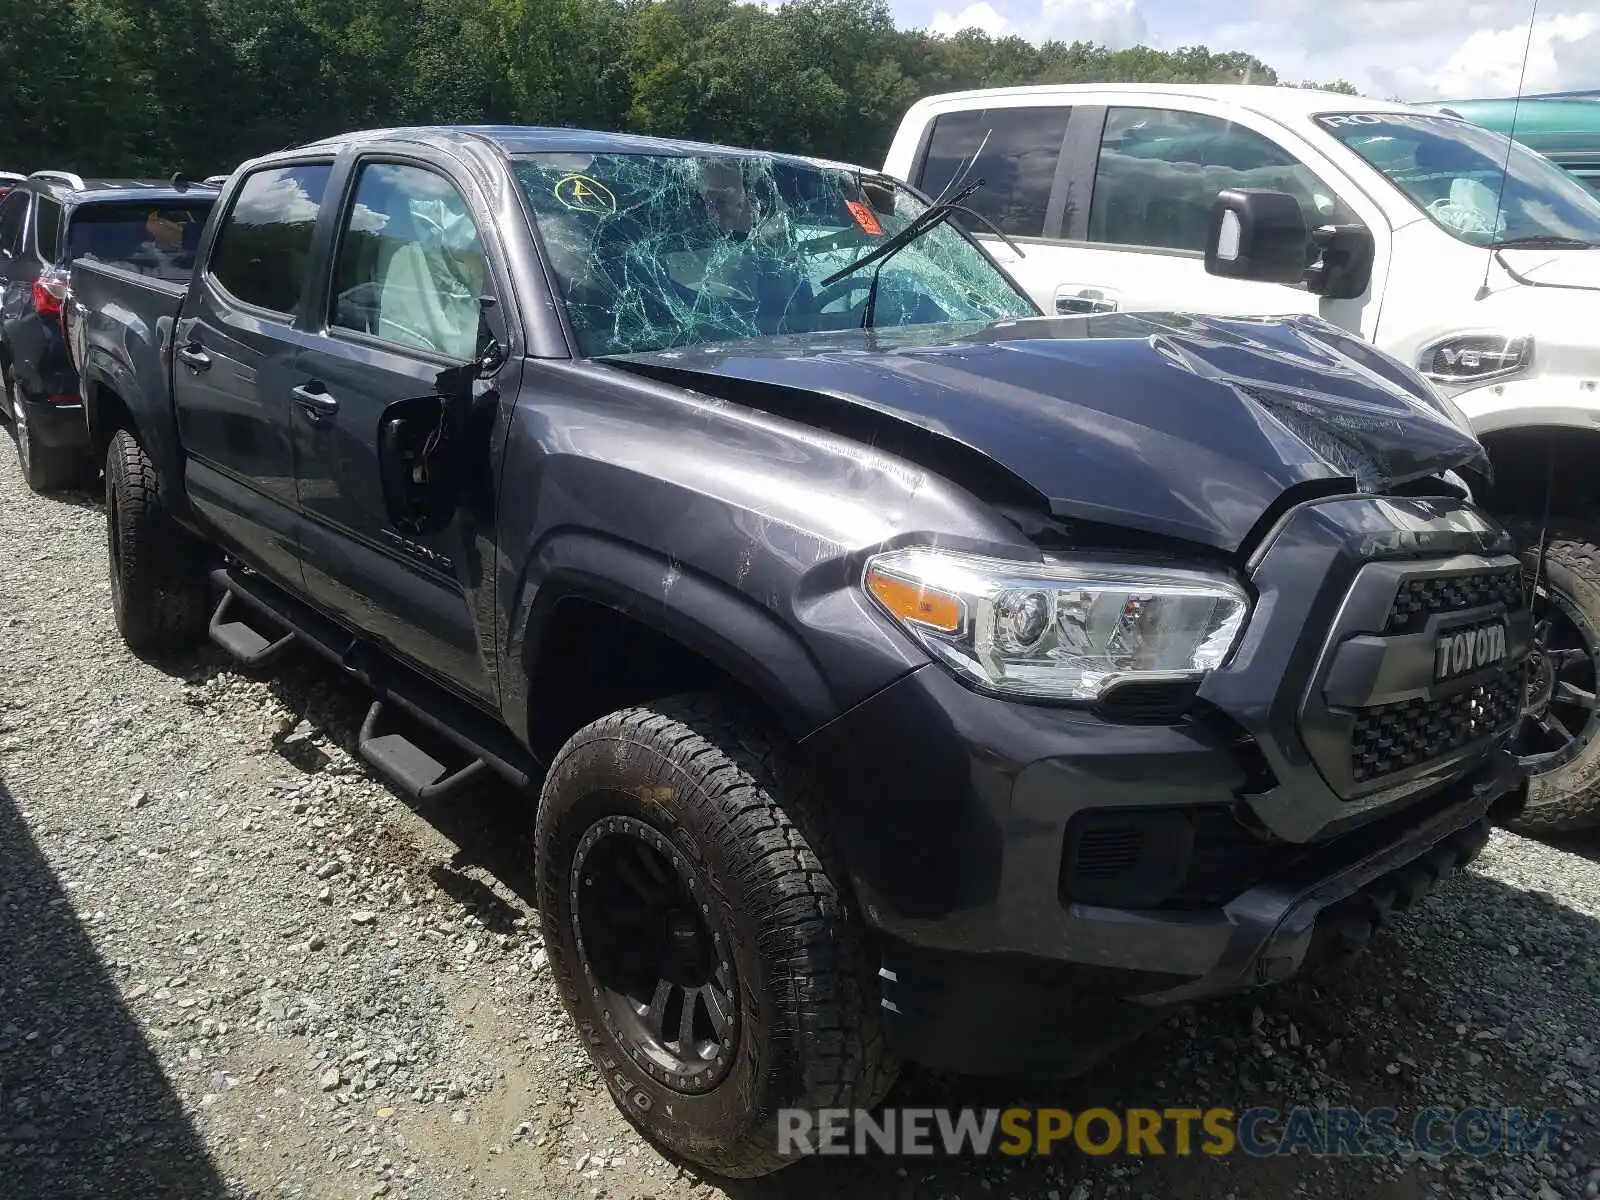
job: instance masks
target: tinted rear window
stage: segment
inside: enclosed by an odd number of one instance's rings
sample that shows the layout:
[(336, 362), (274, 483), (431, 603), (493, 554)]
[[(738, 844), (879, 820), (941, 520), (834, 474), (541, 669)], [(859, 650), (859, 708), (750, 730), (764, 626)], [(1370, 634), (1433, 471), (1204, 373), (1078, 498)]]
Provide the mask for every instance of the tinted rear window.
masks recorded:
[(72, 211), (67, 231), (67, 260), (90, 256), (119, 267), (174, 281), (185, 281), (192, 271), (200, 235), (211, 206), (209, 202), (140, 202), (88, 203)]
[(217, 283), (238, 301), (281, 314), (291, 314), (297, 309), (307, 277), (312, 239), (322, 199), (332, 170), (331, 164), (313, 163), (258, 170), (245, 178), (210, 256), (210, 271)]
[(935, 119), (917, 184), (923, 191), (936, 198), (957, 178), (985, 181), (985, 185), (965, 203), (1013, 236), (1043, 236), (1046, 214), (1071, 110), (1066, 106), (973, 110), (941, 115)]

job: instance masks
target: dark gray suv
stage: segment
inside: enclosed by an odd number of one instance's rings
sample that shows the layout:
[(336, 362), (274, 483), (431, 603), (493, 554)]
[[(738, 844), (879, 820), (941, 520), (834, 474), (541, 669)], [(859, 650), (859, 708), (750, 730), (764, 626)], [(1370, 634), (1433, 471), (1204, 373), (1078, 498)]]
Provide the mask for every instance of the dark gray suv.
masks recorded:
[(46, 491), (89, 480), (98, 472), (90, 456), (77, 375), (62, 333), (62, 314), (69, 297), (67, 270), (74, 259), (88, 255), (155, 277), (187, 281), (201, 228), (217, 193), (213, 187), (120, 180), (87, 180), (68, 172), (40, 171), (13, 185), (0, 201), (0, 380), (4, 394), (0, 417), (11, 421), (25, 477), (35, 491)]

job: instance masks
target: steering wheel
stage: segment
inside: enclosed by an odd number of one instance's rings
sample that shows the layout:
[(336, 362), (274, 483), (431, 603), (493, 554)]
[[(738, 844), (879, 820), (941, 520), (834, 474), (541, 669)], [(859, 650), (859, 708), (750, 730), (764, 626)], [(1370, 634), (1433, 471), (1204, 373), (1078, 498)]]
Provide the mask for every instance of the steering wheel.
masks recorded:
[[(865, 271), (840, 280), (816, 293), (813, 302), (817, 311), (821, 313), (840, 300), (859, 292), (864, 300), (871, 287), (872, 275)], [(852, 306), (847, 304), (846, 309)]]

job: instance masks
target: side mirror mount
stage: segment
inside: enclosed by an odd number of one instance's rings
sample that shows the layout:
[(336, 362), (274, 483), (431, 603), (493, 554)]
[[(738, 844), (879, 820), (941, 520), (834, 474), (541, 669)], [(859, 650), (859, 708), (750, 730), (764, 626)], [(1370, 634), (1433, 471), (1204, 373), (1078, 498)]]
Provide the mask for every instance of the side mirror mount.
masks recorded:
[(1205, 250), (1206, 273), (1227, 278), (1296, 285), (1301, 283), (1306, 273), (1310, 234), (1298, 200), (1286, 193), (1261, 189), (1228, 189), (1220, 192), (1213, 205)]
[(408, 399), (389, 405), (379, 417), (378, 456), (386, 513), (394, 529), (407, 536), (428, 536), (446, 527), (453, 516), (457, 491), (456, 451), (442, 434), (446, 404), (442, 396), (434, 395)]
[(448, 527), (463, 496), (463, 470), (467, 429), (480, 363), (473, 361), (438, 372), (433, 394), (401, 400), (386, 407), (379, 418), (378, 456), (386, 511), (396, 531), (412, 536), (430, 536)]
[(438, 372), (432, 394), (395, 402), (384, 409), (379, 419), (378, 455), (386, 512), (396, 531), (409, 536), (430, 536), (448, 527), (468, 490), (468, 446), (475, 441), (471, 431), (478, 400), (478, 384), (498, 373), (508, 357), (504, 343), (496, 334), (489, 314), (497, 303), (491, 295), (480, 297), (475, 357)]
[(477, 378), (486, 380), (497, 374), (506, 361), (507, 353), (504, 343), (495, 330), (489, 314), (497, 307), (497, 298), (486, 294), (479, 297), (479, 315), (474, 364)]
[(1306, 288), (1315, 294), (1334, 299), (1357, 299), (1367, 291), (1371, 279), (1375, 256), (1375, 243), (1371, 231), (1361, 224), (1323, 226), (1312, 233), (1312, 245), (1320, 252), (1316, 261), (1305, 271)]

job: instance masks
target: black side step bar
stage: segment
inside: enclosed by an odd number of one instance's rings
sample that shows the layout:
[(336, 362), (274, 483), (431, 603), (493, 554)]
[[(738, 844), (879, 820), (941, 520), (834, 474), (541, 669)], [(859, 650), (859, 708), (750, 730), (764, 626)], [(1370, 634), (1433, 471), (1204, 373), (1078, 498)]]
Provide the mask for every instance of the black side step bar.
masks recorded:
[[(425, 800), (445, 795), (475, 778), (487, 767), (520, 789), (529, 789), (542, 774), (542, 766), (499, 720), (407, 667), (370, 648), (345, 629), (248, 568), (218, 568), (211, 573), (212, 584), (273, 623), (371, 689), (378, 697), (363, 725), (359, 745), (362, 757), (412, 799)], [(391, 711), (401, 713), (424, 727), (412, 737), (384, 727)], [(466, 754), (466, 765), (453, 768), (440, 759), (454, 756), (433, 742), (430, 733)]]
[(363, 759), (414, 800), (426, 802), (444, 797), (473, 782), (485, 773), (488, 765), (482, 757), (475, 757), (453, 770), (406, 734), (398, 731), (380, 731), (388, 714), (383, 701), (373, 701), (359, 733), (359, 750)]
[[(235, 593), (225, 588), (209, 623), (209, 636), (242, 665), (252, 667), (263, 666), (276, 659), (295, 642), (296, 636), (292, 630), (285, 630), (276, 637), (270, 636), (236, 614), (230, 614)], [(257, 624), (263, 623), (258, 618), (265, 615), (268, 628), (281, 624), (267, 614), (258, 614)]]

